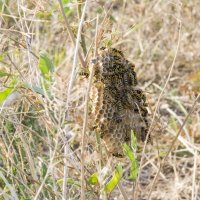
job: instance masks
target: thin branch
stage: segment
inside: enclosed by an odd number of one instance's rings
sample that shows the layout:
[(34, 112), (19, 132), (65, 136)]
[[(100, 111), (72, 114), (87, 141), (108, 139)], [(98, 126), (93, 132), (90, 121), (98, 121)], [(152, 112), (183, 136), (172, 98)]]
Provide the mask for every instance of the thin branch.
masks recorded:
[(183, 122), (183, 123), (180, 128), (170, 147), (168, 151), (162, 161), (161, 160), (160, 166), (154, 178), (150, 191), (148, 195), (148, 199), (146, 200), (149, 200), (154, 187), (159, 174), (166, 160), (173, 148), (176, 142), (184, 127), (187, 121), (194, 110), (196, 104), (200, 98), (200, 93), (195, 100), (188, 114)]
[[(86, 56), (87, 52), (86, 44), (85, 37), (83, 33), (84, 33), (84, 27), (81, 35), (81, 46), (83, 50), (84, 56)], [(78, 17), (80, 20), (81, 16), (81, 11), (83, 0), (77, 0), (77, 5)]]
[(118, 185), (118, 189), (119, 187), (120, 192), (122, 195), (124, 199), (124, 200), (128, 200), (128, 197), (125, 190), (124, 189), (121, 183), (119, 181)]
[(81, 33), (82, 28), (85, 14), (86, 13), (86, 9), (88, 1), (89, 0), (86, 0), (85, 3), (82, 14), (78, 29), (77, 37), (76, 42), (74, 57), (73, 62), (72, 70), (70, 79), (68, 88), (67, 97), (67, 108), (68, 106), (68, 105), (70, 98), (69, 99), (71, 92), (72, 87), (75, 77), (75, 76), (77, 65), (77, 58), (79, 46), (80, 39)]
[[(85, 139), (86, 131), (88, 120), (88, 110), (89, 96), (92, 83), (92, 80), (94, 72), (95, 64), (92, 65), (94, 66), (92, 66), (89, 78), (88, 88), (87, 89), (86, 98), (85, 102), (86, 102), (85, 106), (84, 115), (83, 129), (82, 134), (81, 153), (81, 200), (85, 200), (85, 196), (84, 183), (84, 155)], [(95, 50), (94, 57), (96, 57), (97, 51), (97, 43), (98, 25), (98, 17), (97, 15), (96, 30), (96, 34), (95, 39), (96, 37), (95, 44)]]
[(25, 79), (22, 73), (18, 68), (17, 66), (12, 60), (9, 54), (7, 56), (11, 63), (18, 72), (23, 80), (25, 80)]
[(62, 200), (66, 200), (67, 198), (67, 182), (68, 168), (67, 163), (68, 165), (67, 161), (68, 149), (67, 144), (65, 144), (64, 149), (64, 160), (63, 158), (64, 162), (64, 171), (63, 169), (64, 173), (63, 181), (62, 192)]
[[(148, 138), (151, 132), (152, 132), (153, 126), (155, 120), (156, 114), (160, 104), (161, 99), (167, 86), (173, 71), (175, 63), (177, 56), (180, 43), (181, 35), (181, 21), (179, 21), (178, 26), (178, 40), (176, 49), (174, 58), (173, 59), (172, 65), (171, 65), (167, 79), (163, 88), (158, 98), (157, 104), (156, 105), (155, 110), (153, 114), (152, 121), (147, 135), (146, 138)], [(146, 140), (144, 144), (143, 151), (142, 150), (142, 155), (139, 168), (139, 172), (141, 171), (142, 165), (144, 159), (145, 149), (146, 151), (147, 140)], [(137, 191), (137, 186), (139, 178), (139, 175), (138, 177), (135, 184), (134, 195), (134, 199), (136, 199), (137, 195), (136, 197)]]
[[(70, 25), (64, 11), (64, 8), (61, 0), (58, 0), (58, 1), (60, 5), (61, 11), (65, 21), (67, 29), (68, 32), (71, 40), (74, 46), (76, 46), (76, 41), (73, 33), (70, 27)], [(82, 67), (85, 67), (85, 63), (83, 58), (80, 52), (78, 50), (78, 54)], [(84, 12), (83, 12), (82, 16), (86, 13)], [(82, 30), (82, 26), (81, 24), (81, 28)], [(80, 24), (79, 27), (80, 29)], [(86, 3), (85, 4), (86, 6)], [(78, 39), (78, 36), (77, 37)]]
[(197, 200), (197, 187), (196, 182), (197, 168), (197, 162), (198, 154), (196, 150), (195, 149), (194, 160), (193, 174), (192, 189), (192, 200)]
[(10, 190), (12, 197), (13, 200), (19, 200), (19, 199), (16, 192), (15, 191), (12, 186), (11, 186), (6, 178), (0, 170), (0, 177), (5, 183), (8, 189)]
[[(10, 37), (8, 38), (13, 41), (24, 48), (25, 49), (27, 50), (27, 47), (23, 44), (16, 40)], [(39, 59), (39, 57), (31, 50), (30, 52), (35, 58)]]

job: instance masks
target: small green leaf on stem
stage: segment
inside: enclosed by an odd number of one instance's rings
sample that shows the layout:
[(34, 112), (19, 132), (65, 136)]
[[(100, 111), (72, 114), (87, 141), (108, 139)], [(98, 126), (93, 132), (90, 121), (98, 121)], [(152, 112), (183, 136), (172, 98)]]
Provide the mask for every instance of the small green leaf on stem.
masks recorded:
[(133, 152), (130, 147), (126, 144), (124, 144), (123, 147), (124, 155), (128, 157), (131, 162), (130, 175), (131, 176), (127, 177), (129, 180), (135, 180), (137, 178), (138, 172), (138, 163)]
[(93, 174), (89, 177), (89, 182), (91, 185), (95, 185), (98, 184), (98, 173), (97, 172)]
[(123, 173), (123, 170), (121, 164), (118, 164), (114, 171), (113, 175), (110, 181), (106, 184), (105, 189), (106, 193), (110, 193), (117, 185), (122, 177)]

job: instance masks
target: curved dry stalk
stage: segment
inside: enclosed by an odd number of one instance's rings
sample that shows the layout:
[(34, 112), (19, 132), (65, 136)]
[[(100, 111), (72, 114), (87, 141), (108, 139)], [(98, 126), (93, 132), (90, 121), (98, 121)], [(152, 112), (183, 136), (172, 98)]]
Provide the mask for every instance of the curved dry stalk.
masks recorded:
[[(167, 79), (163, 88), (158, 98), (158, 100), (156, 104), (155, 110), (153, 114), (152, 121), (147, 135), (146, 138), (148, 138), (151, 132), (152, 132), (153, 126), (155, 120), (156, 114), (160, 104), (161, 99), (167, 86), (173, 71), (175, 63), (177, 57), (178, 51), (180, 45), (181, 33), (181, 25), (182, 25), (181, 21), (179, 21), (178, 26), (178, 40), (176, 49), (174, 58), (173, 59), (172, 65), (171, 65)], [(147, 140), (146, 140), (144, 144), (144, 149), (143, 147), (142, 155), (139, 168), (139, 172), (141, 171), (142, 165), (144, 159), (145, 149), (146, 151)], [(138, 175), (138, 177), (135, 184), (134, 193), (134, 199), (136, 199), (137, 195), (136, 196), (137, 192), (137, 188), (139, 177)]]
[(121, 183), (119, 181), (118, 185), (118, 189), (119, 187), (120, 192), (122, 195), (124, 199), (124, 200), (128, 200), (128, 197), (125, 190), (124, 189)]
[[(81, 37), (81, 44), (84, 55), (85, 57), (87, 53), (87, 50), (85, 38), (84, 34), (82, 32)], [(81, 13), (82, 15), (81, 9), (83, 1), (84, 0), (77, 0), (77, 9), (79, 20), (81, 17)], [(84, 29), (83, 27), (83, 31), (84, 33)]]
[(160, 166), (154, 178), (150, 191), (148, 195), (148, 196), (147, 200), (149, 200), (153, 189), (154, 187), (159, 174), (166, 160), (173, 148), (176, 142), (184, 127), (188, 119), (194, 110), (196, 104), (200, 98), (200, 94), (199, 93), (193, 104), (188, 114), (183, 122), (183, 123), (180, 128), (170, 147), (162, 161), (161, 160)]
[(70, 98), (69, 99), (71, 92), (72, 86), (75, 78), (75, 74), (77, 65), (77, 61), (78, 51), (80, 41), (81, 33), (82, 28), (85, 14), (86, 13), (86, 9), (88, 1), (89, 0), (86, 0), (85, 3), (82, 14), (78, 29), (77, 37), (76, 42), (74, 57), (73, 62), (72, 70), (70, 79), (68, 88), (67, 97), (67, 108), (68, 106), (69, 100)]
[[(93, 77), (95, 64), (92, 65), (94, 66), (92, 66), (89, 78), (89, 82), (88, 84), (85, 102), (84, 118), (83, 127), (82, 135), (81, 154), (81, 200), (85, 200), (84, 177), (84, 155), (85, 139), (86, 131), (88, 120), (88, 111), (89, 95), (92, 83), (92, 79)], [(97, 43), (98, 27), (98, 23), (99, 19), (97, 15), (96, 27), (95, 44), (95, 50), (94, 57), (96, 57), (97, 51)]]
[[(70, 37), (72, 41), (75, 46), (75, 50), (73, 62), (72, 70), (70, 79), (67, 94), (67, 100), (66, 105), (67, 103), (67, 110), (68, 108), (68, 107), (71, 91), (73, 84), (75, 76), (76, 68), (77, 64), (77, 60), (78, 54), (80, 59), (80, 60), (83, 66), (84, 66), (84, 62), (78, 49), (79, 49), (79, 41), (80, 43), (81, 32), (83, 24), (84, 18), (86, 12), (86, 8), (87, 6), (88, 0), (85, 1), (85, 3), (80, 21), (78, 29), (77, 37), (76, 42), (73, 34), (70, 28), (68, 21), (64, 12), (64, 10), (63, 5), (61, 0), (58, 0), (61, 8), (61, 11), (64, 17), (67, 27)], [(66, 199), (67, 191), (67, 176), (68, 172), (67, 167), (67, 162), (66, 158), (67, 152), (67, 147), (65, 144), (65, 150), (64, 167), (64, 175), (63, 180), (64, 178), (63, 184), (62, 199)]]
[[(73, 33), (70, 27), (70, 25), (66, 16), (64, 10), (63, 4), (61, 0), (58, 0), (61, 10), (63, 16), (65, 21), (67, 30), (69, 34), (71, 40), (74, 46), (76, 46), (77, 42), (76, 41)], [(78, 53), (78, 54), (82, 67), (85, 67), (85, 63), (83, 58), (79, 50)], [(82, 30), (82, 26), (81, 24), (83, 23), (80, 23), (79, 25), (79, 29), (80, 27)], [(82, 17), (85, 13), (83, 10)], [(85, 2), (85, 6), (86, 4), (88, 2)], [(77, 41), (78, 39), (78, 34), (77, 36)], [(80, 26), (81, 25), (81, 28)]]

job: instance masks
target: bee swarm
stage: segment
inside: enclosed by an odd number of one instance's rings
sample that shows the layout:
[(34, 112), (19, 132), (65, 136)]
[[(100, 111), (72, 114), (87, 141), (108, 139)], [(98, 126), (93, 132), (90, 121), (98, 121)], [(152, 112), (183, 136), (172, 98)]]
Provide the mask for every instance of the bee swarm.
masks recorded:
[(131, 130), (133, 129), (135, 134), (138, 139), (145, 141), (148, 130), (148, 119), (147, 121), (148, 114), (145, 95), (143, 94), (142, 90), (137, 88), (137, 83), (136, 74), (134, 70), (134, 65), (124, 58), (124, 56), (122, 52), (114, 48), (107, 48), (103, 47), (99, 49), (99, 54), (95, 61), (94, 78), (91, 94), (92, 106), (92, 110), (90, 116), (94, 121), (93, 130), (98, 132), (105, 143), (107, 150), (114, 155), (122, 155), (122, 144), (126, 142), (130, 142), (131, 136)]

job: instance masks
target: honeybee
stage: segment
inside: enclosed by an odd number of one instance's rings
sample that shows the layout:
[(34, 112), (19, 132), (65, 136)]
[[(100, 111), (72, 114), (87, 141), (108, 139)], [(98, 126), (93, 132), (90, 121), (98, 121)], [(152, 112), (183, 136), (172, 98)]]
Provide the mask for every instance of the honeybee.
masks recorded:
[(141, 139), (143, 142), (147, 139), (146, 138), (148, 132), (148, 129), (144, 127), (141, 127)]
[(107, 48), (103, 46), (98, 49), (102, 50), (105, 50)]
[(130, 141), (130, 131), (127, 131), (126, 129), (124, 141), (126, 142)]
[(122, 122), (122, 118), (120, 114), (116, 112), (115, 112), (112, 119), (113, 120), (118, 123)]
[(126, 72), (125, 74), (124, 72), (123, 79), (125, 86), (126, 86), (130, 85), (130, 81), (129, 76)]
[(123, 52), (115, 48), (112, 48), (112, 52), (123, 57), (124, 57), (124, 54), (122, 53)]
[(136, 75), (135, 71), (131, 71), (133, 72), (129, 73), (129, 84), (134, 86), (138, 84), (137, 83)]
[(80, 68), (78, 71), (78, 75), (81, 76), (83, 76), (87, 78), (89, 77), (89, 70), (85, 68)]

